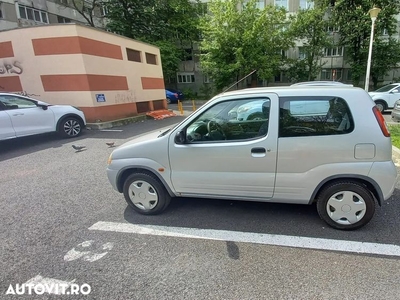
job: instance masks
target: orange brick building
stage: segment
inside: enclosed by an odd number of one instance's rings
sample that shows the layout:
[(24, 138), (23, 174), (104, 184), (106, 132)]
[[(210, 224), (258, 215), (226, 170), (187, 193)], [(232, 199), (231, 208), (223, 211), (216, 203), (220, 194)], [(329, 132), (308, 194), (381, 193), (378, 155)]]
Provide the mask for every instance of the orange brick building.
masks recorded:
[(74, 24), (41, 26), (0, 31), (0, 92), (21, 92), (39, 100), (54, 104), (68, 104), (80, 107), (85, 113), (88, 122), (105, 121), (120, 119), (155, 110), (166, 108), (164, 83), (159, 49), (157, 47), (93, 28)]

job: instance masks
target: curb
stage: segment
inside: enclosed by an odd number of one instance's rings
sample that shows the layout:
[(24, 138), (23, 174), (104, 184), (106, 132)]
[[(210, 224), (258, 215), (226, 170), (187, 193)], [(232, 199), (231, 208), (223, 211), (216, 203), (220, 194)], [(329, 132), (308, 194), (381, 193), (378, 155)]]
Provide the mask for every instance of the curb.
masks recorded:
[(394, 159), (395, 160), (399, 160), (400, 162), (400, 149), (392, 145), (392, 155)]
[(127, 118), (110, 121), (107, 122), (89, 123), (86, 124), (86, 128), (90, 130), (97, 130), (108, 129), (113, 127), (122, 126), (127, 124), (134, 123), (142, 121), (149, 119), (145, 114), (141, 115), (140, 115)]

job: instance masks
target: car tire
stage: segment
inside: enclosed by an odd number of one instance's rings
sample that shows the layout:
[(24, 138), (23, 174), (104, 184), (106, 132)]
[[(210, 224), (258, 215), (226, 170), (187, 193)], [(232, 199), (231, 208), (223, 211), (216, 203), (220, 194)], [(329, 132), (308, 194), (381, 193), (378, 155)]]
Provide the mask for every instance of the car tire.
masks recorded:
[(373, 217), (375, 210), (375, 201), (373, 195), (365, 186), (360, 183), (346, 180), (347, 181), (337, 181), (330, 184), (323, 188), (317, 199), (317, 210), (319, 215), (327, 224), (336, 229), (345, 230), (355, 230), (367, 224)]
[(165, 210), (170, 205), (171, 198), (163, 185), (155, 176), (145, 173), (133, 173), (124, 181), (123, 192), (125, 199), (130, 207), (138, 213), (146, 215), (153, 215), (158, 214)]
[(166, 98), (167, 104), (171, 104), (171, 99), (168, 97)]
[(62, 119), (59, 123), (58, 128), (58, 132), (62, 137), (67, 138), (72, 138), (77, 137), (82, 133), (82, 129), (83, 129), (82, 123), (78, 118), (74, 117), (70, 116), (72, 117), (66, 117)]
[(377, 100), (376, 102), (375, 100), (375, 103), (377, 107), (380, 112), (384, 112), (387, 108), (387, 106), (385, 102), (386, 101), (381, 100)]

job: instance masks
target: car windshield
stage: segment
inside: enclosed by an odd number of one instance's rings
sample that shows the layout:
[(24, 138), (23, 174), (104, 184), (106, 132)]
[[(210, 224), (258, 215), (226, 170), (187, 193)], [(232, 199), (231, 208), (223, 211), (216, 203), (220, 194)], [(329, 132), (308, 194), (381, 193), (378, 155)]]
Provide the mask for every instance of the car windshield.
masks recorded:
[(380, 88), (375, 91), (376, 92), (387, 92), (396, 87), (398, 86), (395, 84), (389, 84), (391, 85), (387, 85)]

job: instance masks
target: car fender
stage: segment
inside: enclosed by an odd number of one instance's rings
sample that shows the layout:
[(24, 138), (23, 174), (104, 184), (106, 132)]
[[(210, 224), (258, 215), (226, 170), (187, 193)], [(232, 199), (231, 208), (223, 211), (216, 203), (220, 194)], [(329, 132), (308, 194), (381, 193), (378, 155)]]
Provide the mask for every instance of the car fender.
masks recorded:
[(169, 166), (164, 166), (157, 162), (151, 159), (145, 158), (128, 158), (126, 159), (118, 159), (112, 160), (112, 163), (108, 167), (108, 169), (111, 173), (114, 170), (118, 170), (116, 176), (116, 186), (118, 191), (122, 192), (123, 184), (124, 179), (127, 177), (127, 174), (131, 174), (133, 172), (150, 172), (160, 180), (163, 184), (168, 192), (172, 196), (176, 196), (173, 187), (171, 180), (171, 171)]

